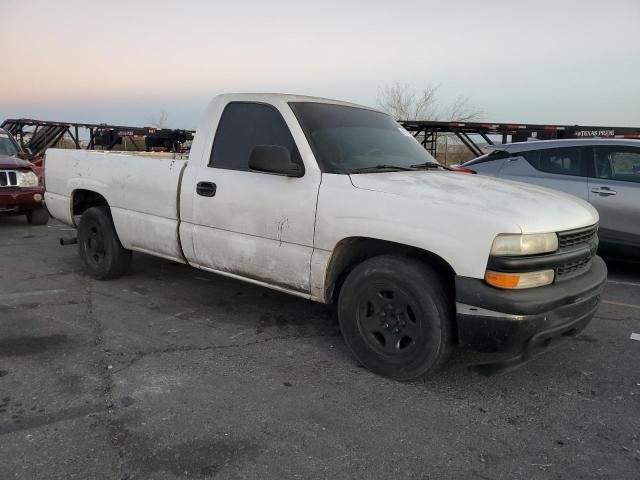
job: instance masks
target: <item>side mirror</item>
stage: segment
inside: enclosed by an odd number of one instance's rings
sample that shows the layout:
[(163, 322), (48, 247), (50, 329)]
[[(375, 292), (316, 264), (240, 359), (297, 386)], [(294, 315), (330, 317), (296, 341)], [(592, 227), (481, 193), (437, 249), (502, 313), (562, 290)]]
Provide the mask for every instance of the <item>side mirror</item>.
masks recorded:
[(249, 165), (250, 169), (258, 171), (294, 177), (299, 177), (303, 176), (304, 172), (302, 165), (291, 161), (291, 155), (288, 149), (282, 146), (274, 145), (258, 145), (251, 150)]

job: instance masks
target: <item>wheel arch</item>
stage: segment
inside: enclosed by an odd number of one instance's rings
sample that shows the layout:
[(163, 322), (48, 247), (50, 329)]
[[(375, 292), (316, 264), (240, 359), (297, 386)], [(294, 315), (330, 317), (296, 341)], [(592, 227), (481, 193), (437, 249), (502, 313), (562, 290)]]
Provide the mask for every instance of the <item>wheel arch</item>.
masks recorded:
[(413, 258), (425, 265), (432, 267), (443, 280), (447, 291), (453, 301), (455, 290), (455, 272), (451, 265), (440, 256), (430, 251), (416, 247), (399, 243), (367, 237), (347, 237), (338, 242), (333, 251), (326, 271), (324, 288), (325, 302), (330, 303), (336, 303), (342, 285), (349, 274), (357, 265), (370, 258), (381, 255), (390, 254)]
[(71, 213), (75, 223), (76, 223), (75, 218), (83, 213), (89, 208), (97, 206), (102, 206), (109, 207), (109, 204), (105, 197), (99, 193), (95, 191), (87, 189), (77, 189), (72, 192), (71, 201)]

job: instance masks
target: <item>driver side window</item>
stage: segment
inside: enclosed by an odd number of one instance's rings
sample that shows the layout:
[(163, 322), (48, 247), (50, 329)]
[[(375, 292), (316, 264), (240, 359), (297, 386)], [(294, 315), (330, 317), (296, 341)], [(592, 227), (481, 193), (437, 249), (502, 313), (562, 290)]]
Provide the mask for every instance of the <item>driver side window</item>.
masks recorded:
[(249, 162), (252, 150), (259, 145), (273, 145), (285, 147), (290, 153), (292, 162), (302, 164), (298, 149), (286, 123), (278, 110), (270, 105), (256, 103), (232, 102), (227, 105), (223, 111), (215, 137), (209, 163), (209, 167), (235, 170), (250, 171)]

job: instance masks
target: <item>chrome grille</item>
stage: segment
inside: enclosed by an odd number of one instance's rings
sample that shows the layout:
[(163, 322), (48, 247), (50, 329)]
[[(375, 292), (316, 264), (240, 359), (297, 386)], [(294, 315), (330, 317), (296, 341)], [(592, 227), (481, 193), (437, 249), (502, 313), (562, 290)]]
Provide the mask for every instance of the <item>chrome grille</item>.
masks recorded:
[(572, 247), (576, 245), (593, 243), (597, 230), (597, 225), (569, 231), (560, 232), (558, 233), (559, 247), (561, 249)]
[(580, 271), (588, 266), (591, 260), (590, 258), (589, 258), (569, 263), (558, 267), (556, 271), (558, 277), (564, 277), (579, 273)]
[(18, 185), (17, 176), (16, 171), (10, 170), (0, 170), (0, 187), (14, 187)]

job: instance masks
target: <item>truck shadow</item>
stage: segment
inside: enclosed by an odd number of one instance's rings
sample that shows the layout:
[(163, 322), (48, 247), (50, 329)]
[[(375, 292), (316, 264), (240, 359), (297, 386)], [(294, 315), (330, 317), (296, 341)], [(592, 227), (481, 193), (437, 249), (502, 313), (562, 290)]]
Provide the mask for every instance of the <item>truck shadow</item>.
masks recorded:
[[(320, 304), (265, 288), (142, 254), (135, 253), (131, 274), (117, 281), (121, 291), (128, 292), (130, 297), (138, 297), (144, 302), (153, 301), (152, 307), (160, 314), (168, 316), (177, 311), (183, 328), (193, 335), (203, 335), (203, 325), (213, 332), (229, 332), (230, 339), (241, 334), (244, 342), (274, 336), (294, 339), (317, 337), (315, 343), (328, 351), (336, 363), (336, 368), (359, 369), (363, 368), (353, 356), (341, 337), (335, 305)], [(481, 377), (468, 369), (468, 364), (478, 360), (474, 356), (454, 348), (450, 361), (438, 372), (429, 378), (429, 382), (448, 384), (452, 377), (458, 378)]]
[[(318, 337), (314, 342), (332, 349), (332, 354), (338, 363), (357, 367), (357, 362), (351, 355), (340, 334), (335, 306), (315, 303), (271, 290), (143, 254), (135, 253), (131, 274), (112, 282), (94, 282), (96, 291), (111, 297), (107, 302), (116, 301), (108, 308), (126, 313), (128, 302), (165, 316), (178, 318), (181, 334), (187, 330), (192, 339), (214, 335), (231, 337), (242, 334), (238, 339), (244, 341), (250, 336), (254, 339), (270, 336), (289, 337)], [(452, 377), (468, 378), (472, 376), (482, 378), (468, 370), (467, 365), (475, 360), (474, 356), (466, 352), (454, 350), (451, 360), (442, 370), (430, 378), (428, 382), (449, 383)], [(43, 233), (28, 227), (24, 216), (0, 217), (0, 229), (8, 233), (8, 242), (17, 243)], [(640, 282), (640, 263), (606, 256), (611, 279)], [(37, 260), (47, 262), (49, 256), (60, 253), (44, 249)], [(159, 345), (171, 341), (167, 337), (149, 338), (148, 346), (155, 342)], [(39, 227), (55, 237), (52, 229), (65, 227), (52, 222), (51, 228)], [(76, 258), (72, 247), (58, 247), (53, 237), (52, 242), (58, 248), (68, 249), (69, 259)], [(528, 365), (547, 364), (544, 356)], [(568, 341), (588, 346), (589, 342), (581, 342), (582, 337)], [(113, 324), (114, 329), (127, 328), (125, 324)], [(74, 269), (81, 269), (81, 263), (74, 261)], [(166, 328), (171, 331), (175, 324)]]
[[(265, 288), (141, 254), (136, 254), (131, 274), (121, 280), (129, 285), (127, 289), (137, 295), (150, 296), (161, 299), (157, 306), (160, 311), (166, 313), (185, 310), (180, 316), (184, 320), (193, 321), (201, 325), (205, 316), (210, 315), (215, 319), (204, 321), (209, 328), (229, 328), (242, 332), (248, 329), (255, 335), (267, 334), (291, 337), (329, 337), (317, 341), (332, 346), (334, 354), (340, 357), (339, 361), (358, 365), (341, 338), (337, 338), (340, 334), (335, 306), (319, 304)], [(450, 383), (453, 377), (464, 378), (467, 382), (471, 376), (481, 381), (482, 377), (467, 367), (471, 364), (485, 359), (481, 356), (454, 348), (451, 359), (441, 371), (430, 377), (429, 382)], [(610, 273), (618, 278), (621, 274), (634, 280), (640, 277), (634, 265), (610, 259)], [(546, 364), (545, 357), (556, 355), (553, 350), (518, 369), (538, 369), (537, 365)], [(566, 341), (569, 344), (589, 344), (583, 341), (584, 334)], [(496, 378), (515, 375), (507, 372), (498, 374)]]
[(321, 304), (241, 281), (188, 267), (180, 264), (135, 253), (131, 273), (119, 280), (120, 292), (113, 292), (123, 299), (122, 291), (131, 300), (135, 299), (163, 314), (194, 322), (194, 328), (203, 327), (231, 329), (243, 332), (249, 329), (259, 335), (266, 332), (290, 336), (339, 336), (338, 321), (334, 306)]

